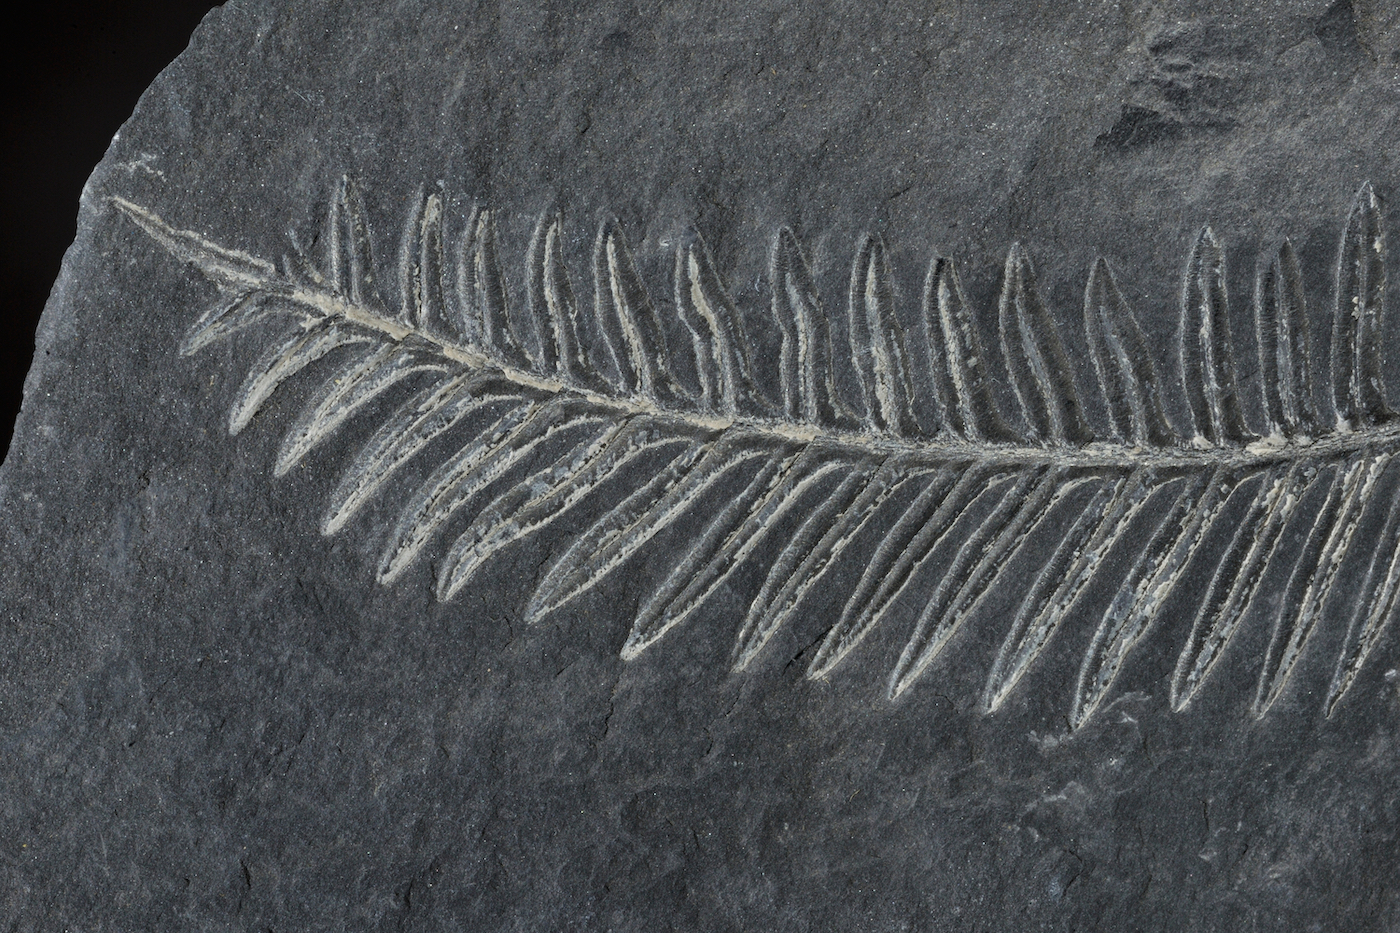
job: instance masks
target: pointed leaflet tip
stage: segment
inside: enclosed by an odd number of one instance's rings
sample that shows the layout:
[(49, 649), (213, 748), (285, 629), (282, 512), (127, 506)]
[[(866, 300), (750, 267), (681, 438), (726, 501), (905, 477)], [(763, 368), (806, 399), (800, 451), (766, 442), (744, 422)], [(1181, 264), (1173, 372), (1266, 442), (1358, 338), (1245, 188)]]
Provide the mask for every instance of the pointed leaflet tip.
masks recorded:
[(1166, 446), (1175, 439), (1162, 408), (1155, 369), (1144, 335), (1128, 307), (1105, 260), (1099, 257), (1092, 267), (1085, 295), (1085, 324), (1092, 362), (1108, 407), (1115, 434), (1124, 441), (1137, 446)]
[(882, 243), (866, 233), (859, 241), (852, 265), (847, 311), (849, 340), (853, 367), (856, 373), (864, 412), (864, 425), (869, 432), (881, 432), (889, 426), (887, 406), (880, 386), (876, 358), (880, 311), (877, 306), (889, 298), (887, 285), (883, 280)]
[(590, 499), (595, 490), (649, 452), (684, 443), (684, 438), (656, 436), (626, 420), (602, 432), (503, 492), (484, 508), (452, 545), (441, 567), (465, 582), (503, 548), (547, 529), (576, 506)]
[(484, 348), (482, 339), (483, 325), (476, 297), (475, 251), (476, 231), (481, 208), (474, 205), (459, 238), (455, 262), (455, 300), (449, 310), (450, 326), (464, 343)]
[(991, 713), (1001, 706), (1030, 666), (1070, 616), (1070, 612), (1086, 592), (1092, 580), (1107, 566), (1109, 554), (1128, 538), (1128, 531), (1156, 489), (1151, 469), (1140, 466), (1097, 489), (1048, 563), (1044, 566), (1029, 594), (1025, 597), (994, 664), (984, 692), (984, 707)]
[(1094, 262), (1086, 285), (1084, 306), (1085, 326), (1091, 358), (1100, 387), (1108, 407), (1114, 438), (1125, 441), (1135, 434), (1131, 389), (1125, 384), (1128, 374), (1123, 371), (1111, 321), (1122, 299), (1105, 260), (1100, 257)]
[(448, 519), (469, 503), (482, 486), (495, 478), (483, 476), (479, 468), (495, 452), (515, 438), (523, 425), (539, 411), (539, 403), (522, 399), (505, 410), (498, 419), (483, 430), (445, 462), (417, 488), (405, 507), (382, 555), (379, 567), (379, 582), (389, 582), (401, 574)]
[(928, 558), (934, 555), (957, 519), (988, 484), (992, 476), (987, 469), (968, 464), (958, 464), (940, 468), (890, 528), (874, 552), (834, 626), (829, 629), (807, 671), (807, 676), (814, 679), (826, 676), (872, 631), (883, 621), (886, 612), (900, 596)]
[[(1125, 538), (1128, 553), (1120, 557), (1130, 565), (1121, 576), (1117, 591), (1094, 632), (1080, 665), (1069, 718), (1072, 730), (1080, 728), (1103, 701), (1131, 651), (1155, 620), (1156, 608), (1174, 587), (1176, 558), (1193, 549), (1201, 528), (1210, 526), (1212, 513), (1218, 511), (1220, 476), (1209, 472), (1186, 478), (1184, 485), (1173, 495), (1151, 534)], [(1174, 480), (1169, 480), (1156, 488), (1171, 485)]]
[[(455, 509), (475, 499), (478, 493), (520, 466), (529, 464), (537, 455), (547, 456), (550, 450), (559, 451), (554, 455), (567, 462), (574, 451), (587, 445), (591, 438), (608, 431), (612, 426), (607, 416), (574, 399), (564, 396), (548, 402), (488, 452), (470, 473), (462, 476), (453, 489)], [(437, 569), (437, 595), (440, 600), (450, 600), (472, 578), (471, 567), (460, 560), (463, 555), (454, 548), (449, 550), (446, 561)], [(556, 446), (562, 438), (563, 448)]]
[(459, 373), (447, 373), (399, 408), (363, 446), (331, 494), (322, 524), (322, 534), (334, 534), (387, 482), (390, 476), (436, 438), (472, 414), (492, 404), (514, 397), (490, 390), (490, 378)]
[[(231, 435), (239, 434), (275, 390), (286, 380), (339, 347), (369, 342), (364, 335), (348, 331), (333, 321), (321, 322), (307, 331), (298, 330), (268, 348), (252, 366), (232, 405), (229, 418), (229, 431)], [(360, 359), (369, 356), (374, 350), (367, 349), (360, 352)]]
[(1141, 487), (1141, 478), (1124, 476), (1099, 487), (1087, 504), (1081, 507), (1049, 560), (1043, 565), (1028, 594), (1021, 601), (1019, 610), (997, 653), (983, 691), (982, 705), (985, 712), (996, 713), (1058, 629), (1066, 610), (1077, 594), (1077, 586), (1086, 583), (1084, 569), (1100, 558), (1099, 548), (1113, 539), (1103, 531), (1117, 526), (1129, 501), (1125, 496), (1131, 486)]
[(687, 395), (674, 380), (667, 346), (661, 324), (618, 221), (609, 215), (600, 225), (594, 248), (595, 314), (618, 373), (617, 390), (665, 401), (683, 400)]
[[(1285, 470), (1279, 465), (1262, 475), (1261, 484), (1244, 516), (1239, 521), (1228, 549), (1217, 558), (1214, 571), (1199, 605), (1186, 646), (1178, 658), (1171, 688), (1172, 706), (1178, 710), (1188, 705), (1222, 657), (1238, 630), (1268, 567), (1274, 563), (1278, 545), (1313, 476), (1297, 461)], [(1286, 562), (1291, 561), (1295, 555), (1287, 550), (1281, 557)]]
[(1375, 484), (1394, 455), (1390, 452), (1376, 453), (1367, 448), (1361, 451), (1345, 469), (1339, 465), (1326, 502), (1318, 512), (1290, 579), (1274, 625), (1259, 679), (1254, 706), (1255, 718), (1262, 718), (1280, 695), (1316, 628), (1372, 495)]
[(428, 193), (420, 186), (405, 224), (399, 266), (400, 304), (398, 319), (406, 327), (428, 331), (440, 331), (448, 324), (444, 308), (442, 212), (441, 198), (436, 192)]
[(1310, 435), (1315, 431), (1316, 421), (1313, 409), (1312, 365), (1305, 300), (1298, 261), (1290, 242), (1285, 239), (1270, 263), (1259, 270), (1255, 288), (1255, 320), (1264, 408), (1268, 434), (1290, 436), (1300, 433)]
[(1181, 376), (1188, 400), (1195, 435), (1214, 445), (1239, 443), (1249, 436), (1240, 407), (1233, 356), (1224, 268), (1224, 252), (1212, 229), (1207, 225), (1201, 231), (1190, 253), (1183, 286), (1182, 307), (1178, 340)]
[(1354, 682), (1385, 627), (1395, 614), (1397, 597), (1400, 593), (1400, 499), (1395, 499), (1389, 510), (1384, 527), (1377, 540), (1379, 546), (1375, 547), (1348, 624), (1324, 705), (1324, 714), (1330, 717)]
[(924, 316), (925, 338), (936, 404), (942, 421), (955, 436), (972, 441), (1014, 442), (1020, 439), (1006, 423), (992, 391), (987, 371), (987, 359), (976, 325), (965, 301), (954, 261), (945, 257), (936, 257), (931, 261), (924, 288)]
[(546, 375), (562, 372), (560, 356), (560, 335), (562, 310), (559, 296), (551, 293), (551, 286), (558, 289), (558, 283), (546, 281), (550, 278), (547, 272), (552, 253), (558, 251), (559, 221), (557, 215), (546, 212), (538, 219), (527, 251), (526, 268), (527, 308), (536, 334), (537, 348), (531, 356), (536, 360), (536, 372)]
[(112, 196), (109, 201), (160, 245), (177, 258), (195, 265), (201, 273), (222, 285), (239, 290), (257, 290), (275, 291), (274, 280), (276, 269), (272, 264), (243, 252), (222, 247), (193, 232), (174, 228), (167, 224), (156, 214), (124, 198)]
[(1013, 243), (1007, 256), (999, 305), (999, 328), (1002, 347), (1013, 386), (1031, 437), (1048, 444), (1081, 446), (1093, 440), (1093, 435), (1085, 422), (1069, 359), (1057, 329), (1036, 291), (1034, 269), (1021, 243)]
[[(688, 446), (676, 454), (647, 481), (602, 516), (573, 542), (534, 591), (524, 613), (528, 622), (537, 621), (586, 592), (621, 563), (616, 558), (625, 550), (627, 542), (618, 543), (624, 535), (648, 535), (660, 529), (643, 527), (647, 516), (665, 499), (674, 498), (674, 489), (687, 479), (700, 462), (713, 459), (710, 455), (717, 437), (710, 433), (689, 438)], [(599, 563), (597, 574), (591, 574), (584, 570), (591, 563)]]
[(847, 422), (851, 416), (835, 393), (832, 369), (832, 345), (826, 314), (819, 301), (810, 269), (795, 235), (789, 227), (782, 227), (775, 239), (771, 260), (772, 309), (782, 335), (780, 372), (785, 411), (789, 419), (830, 427)]
[(1061, 496), (1086, 478), (1070, 481), (1062, 469), (1032, 466), (1016, 473), (1010, 491), (999, 497), (986, 517), (959, 548), (941, 578), (934, 593), (924, 607), (889, 679), (888, 697), (896, 700), (917, 680), (954, 635), (1005, 566), (1006, 554), (1021, 544), (1032, 530), (1036, 529)]
[(742, 319), (715, 271), (713, 258), (701, 234), (695, 230), (692, 243), (677, 247), (675, 273), (675, 301), (679, 316), (692, 334), (695, 347), (697, 370), (701, 384), (701, 402), (708, 410), (732, 416), (741, 412), (752, 414), (772, 414), (772, 405), (753, 383), (747, 340)]
[(419, 326), (421, 319), (421, 287), (420, 246), (425, 226), (433, 223), (428, 217), (428, 198), (425, 187), (420, 185), (412, 198), (400, 240), (400, 252), (398, 265), (399, 307), (396, 315), (398, 323), (409, 328)]
[(469, 237), (464, 237), (463, 257), (459, 264), (459, 293), (464, 306), (472, 309), (472, 316), (480, 328), (480, 338), (484, 349), (508, 365), (523, 369), (529, 366), (509, 317), (506, 284), (498, 258), (496, 231), (493, 212), (485, 207), (475, 211)]
[(716, 489), (725, 477), (751, 460), (774, 457), (773, 452), (742, 437), (724, 434), (689, 468), (642, 509), (622, 528), (617, 528), (615, 510), (602, 517), (595, 525), (599, 532), (590, 530), (580, 541), (597, 538), (597, 544), (585, 552), (579, 553), (555, 588), (556, 595), (551, 600), (555, 607), (562, 606), (592, 589), (637, 553), (655, 535), (691, 515), (696, 507), (711, 490)]
[(1381, 320), (1386, 287), (1385, 238), (1380, 212), (1380, 202), (1368, 182), (1357, 194), (1342, 237), (1338, 260), (1332, 341), (1331, 371), (1333, 402), (1338, 422), (1353, 427), (1388, 420), (1392, 415), (1385, 398), (1381, 349)]
[(319, 392), (306, 406), (284, 438), (275, 466), (275, 475), (283, 475), (353, 415), (407, 378), (426, 371), (441, 371), (447, 368), (444, 360), (411, 351), (396, 343), (382, 343), (373, 353), (359, 360), (352, 360), (323, 384)]
[(553, 372), (572, 386), (602, 391), (607, 384), (591, 363), (583, 341), (583, 332), (576, 295), (570, 274), (564, 262), (562, 220), (559, 213), (541, 215), (527, 260), (527, 293), (540, 344), (540, 362), (547, 375), (553, 358)]
[[(727, 550), (727, 545), (738, 542), (735, 535), (778, 487), (799, 453), (799, 447), (785, 447), (762, 460), (759, 468), (730, 500), (723, 504), (682, 556), (659, 588), (637, 614), (621, 653), (624, 660), (633, 660), (684, 619), (687, 614), (667, 612), (667, 608), (688, 582), (709, 573), (712, 562)], [(693, 494), (688, 497), (692, 501), (697, 497)]]
[(806, 408), (806, 395), (803, 391), (804, 373), (800, 364), (802, 336), (798, 326), (798, 316), (804, 294), (793, 289), (792, 284), (797, 275), (794, 266), (802, 261), (792, 230), (783, 226), (775, 237), (771, 253), (770, 272), (770, 284), (772, 296), (772, 312), (781, 334), (779, 381), (785, 417), (796, 420), (802, 417)]
[[(690, 574), (671, 574), (639, 612), (634, 628), (639, 630), (654, 627), (656, 619), (665, 619), (661, 624), (669, 626), (683, 621), (728, 579), (730, 575), (754, 555), (765, 553), (773, 547), (768, 540), (778, 532), (784, 519), (795, 514), (811, 492), (823, 493), (823, 485), (829, 474), (844, 472), (849, 477), (856, 468), (853, 464), (839, 460), (821, 461), (820, 452), (808, 446), (747, 514), (697, 572)], [(838, 488), (825, 490), (824, 500), (829, 500), (840, 495)]]
[(752, 600), (735, 642), (732, 654), (732, 670), (744, 670), (755, 660), (768, 642), (796, 611), (807, 593), (837, 561), (847, 545), (903, 479), (897, 467), (881, 457), (855, 463), (834, 491), (815, 505), (786, 544), (779, 549), (757, 596)]
[(849, 332), (852, 358), (864, 400), (866, 429), (908, 436), (919, 433), (913, 409), (914, 390), (910, 380), (903, 328), (895, 314), (892, 285), (885, 244), (880, 237), (867, 234), (859, 241), (852, 269), (848, 305)]
[(352, 175), (343, 175), (332, 203), (330, 214), (327, 263), (330, 272), (333, 291), (358, 306), (371, 305), (377, 307), (383, 304), (377, 293), (371, 237), (359, 188)]
[(261, 319), (278, 309), (270, 306), (269, 298), (265, 293), (244, 291), (226, 298), (207, 311), (191, 328), (180, 347), (181, 355), (188, 356), (194, 354), (215, 342)]
[(424, 207), (418, 240), (419, 246), (415, 292), (416, 303), (413, 309), (413, 320), (416, 327), (429, 329), (443, 327), (446, 322), (444, 297), (443, 222), (441, 198), (436, 192), (428, 196)]

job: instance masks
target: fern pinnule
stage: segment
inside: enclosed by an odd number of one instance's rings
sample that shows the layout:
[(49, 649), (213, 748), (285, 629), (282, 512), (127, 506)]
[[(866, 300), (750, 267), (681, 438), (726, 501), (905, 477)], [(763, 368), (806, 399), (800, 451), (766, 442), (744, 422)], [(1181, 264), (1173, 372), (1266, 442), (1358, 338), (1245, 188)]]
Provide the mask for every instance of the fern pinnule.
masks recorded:
[(1284, 437), (1310, 436), (1318, 430), (1314, 402), (1313, 368), (1305, 297), (1298, 260), (1290, 242), (1285, 239), (1271, 261), (1260, 271), (1255, 288), (1256, 336), (1260, 362), (1260, 381), (1264, 395), (1264, 409), (1267, 421), (1267, 435)]
[[(1148, 636), (1181, 639), (1168, 692), (1173, 710), (1196, 704), (1244, 630), (1267, 611), (1268, 641), (1252, 706), (1257, 717), (1275, 707), (1317, 632), (1334, 616), (1347, 620), (1324, 706), (1330, 716), (1356, 681), (1400, 599), (1400, 508), (1381, 513), (1400, 433), (1385, 396), (1381, 336), (1386, 269), (1381, 201), (1369, 184), (1356, 195), (1338, 253), (1330, 346), (1311, 347), (1300, 262), (1286, 239), (1258, 269), (1252, 310), (1257, 380), (1237, 371), (1221, 240), (1206, 226), (1188, 251), (1172, 367), (1156, 359), (1106, 260), (1088, 270), (1082, 317), (1090, 367), (1072, 365), (1077, 338), (1042, 301), (1028, 249), (1013, 243), (1004, 261), (992, 355), (949, 257), (933, 257), (922, 284), (920, 326), (906, 327), (899, 313), (900, 279), (880, 236), (860, 236), (852, 259), (843, 340), (836, 346), (809, 260), (791, 227), (779, 228), (768, 249), (768, 305), (780, 345), (771, 366), (749, 338), (751, 320), (730, 296), (703, 237), (690, 229), (669, 248), (670, 301), (656, 304), (647, 285), (648, 257), (634, 254), (616, 218), (604, 219), (591, 243), (592, 312), (579, 305), (561, 215), (546, 211), (534, 225), (518, 290), (502, 261), (495, 212), (478, 204), (458, 232), (440, 192), (421, 190), (413, 197), (397, 250), (397, 309), (388, 310), (361, 191), (348, 176), (333, 191), (319, 260), (295, 247), (282, 268), (175, 227), (125, 198), (111, 202), (172, 256), (197, 268), (221, 293), (180, 345), (186, 355), (247, 332), (270, 335), (231, 402), (230, 432), (244, 431), (279, 388), (311, 369), (319, 380), (285, 433), (273, 472), (291, 473), (337, 436), (358, 447), (331, 493), (322, 531), (344, 532), (374, 499), (393, 499), (395, 511), (376, 573), (387, 584), (433, 553), (437, 596), (452, 600), (505, 548), (579, 524), (523, 603), (532, 621), (599, 594), (664, 539), (675, 552), (657, 581), (648, 579), (620, 653), (631, 663), (707, 607), (720, 590), (759, 580), (734, 631), (731, 668), (753, 670), (780, 632), (827, 612), (806, 676), (831, 680), (877, 631), (903, 643), (886, 685), (892, 701), (907, 695), (971, 624), (997, 624), (982, 607), (1013, 605), (980, 700), (983, 713), (1004, 715), (1055, 639), (1083, 638), (1067, 719), (1075, 730), (1091, 720)], [(376, 429), (356, 441), (349, 425), (388, 406)], [(428, 475), (399, 498), (394, 483), (423, 461)], [(1170, 604), (1191, 624), (1179, 635), (1159, 623)], [(1267, 579), (1286, 581), (1282, 598), (1266, 604), (1259, 595)], [(999, 383), (1018, 411), (1002, 412)]]

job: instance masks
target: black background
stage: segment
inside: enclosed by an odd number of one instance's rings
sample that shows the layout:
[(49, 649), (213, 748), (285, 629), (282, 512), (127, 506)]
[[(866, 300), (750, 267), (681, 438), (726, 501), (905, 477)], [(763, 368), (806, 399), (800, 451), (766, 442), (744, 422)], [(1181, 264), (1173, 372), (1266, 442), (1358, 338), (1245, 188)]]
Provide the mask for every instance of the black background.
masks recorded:
[(142, 93), (158, 73), (184, 49), (194, 28), (214, 5), (206, 0), (144, 0), (140, 3), (100, 3), (87, 0), (32, 5), (25, 28), (12, 23), (6, 57), (8, 107), (3, 148), (3, 241), (0, 252), (3, 269), (3, 339), (0, 343), (0, 450), (7, 450), (33, 353), (35, 328), (68, 246), (75, 236), (78, 199), (84, 183)]

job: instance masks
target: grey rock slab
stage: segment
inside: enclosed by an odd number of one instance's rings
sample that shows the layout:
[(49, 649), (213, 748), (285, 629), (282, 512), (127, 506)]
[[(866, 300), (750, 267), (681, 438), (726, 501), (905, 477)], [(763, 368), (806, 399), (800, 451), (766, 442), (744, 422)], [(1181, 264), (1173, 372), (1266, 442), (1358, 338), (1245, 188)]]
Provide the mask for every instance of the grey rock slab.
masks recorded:
[(749, 3), (461, 5), (233, 2), (212, 14), (144, 98), (86, 187), (75, 241), (45, 314), (12, 450), (0, 473), (0, 911), (8, 929), (993, 930), (1395, 929), (1400, 923), (1396, 638), (1399, 347), (1385, 231), (1396, 229), (1400, 20), (1369, 1), (1204, 6)]

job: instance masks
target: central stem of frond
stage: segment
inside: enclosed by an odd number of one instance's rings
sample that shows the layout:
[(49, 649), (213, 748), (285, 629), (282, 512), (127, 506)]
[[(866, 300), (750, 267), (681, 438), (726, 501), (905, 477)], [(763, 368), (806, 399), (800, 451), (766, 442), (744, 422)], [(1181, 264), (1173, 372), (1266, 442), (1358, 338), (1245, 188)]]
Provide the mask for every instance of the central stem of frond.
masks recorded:
[(1031, 465), (1094, 469), (1129, 469), (1141, 467), (1158, 469), (1207, 468), (1245, 469), (1306, 459), (1317, 461), (1340, 459), (1364, 449), (1377, 450), (1400, 446), (1400, 421), (1379, 425), (1365, 432), (1336, 431), (1316, 438), (1266, 438), (1244, 446), (1138, 447), (1111, 441), (1097, 441), (1081, 446), (1050, 445), (1044, 446), (969, 441), (943, 435), (927, 438), (841, 430), (830, 426), (762, 419), (722, 416), (662, 405), (652, 398), (612, 396), (514, 367), (482, 351), (406, 325), (323, 291), (297, 288), (286, 297), (311, 312), (308, 323), (328, 317), (340, 318), (399, 342), (410, 338), (431, 348), (442, 357), (467, 367), (499, 373), (502, 379), (526, 389), (551, 395), (570, 394), (625, 417), (650, 417), (693, 429), (697, 433), (739, 430), (751, 436), (771, 436), (775, 443), (817, 444), (858, 455), (874, 454), (934, 462), (994, 462), (1008, 466)]

